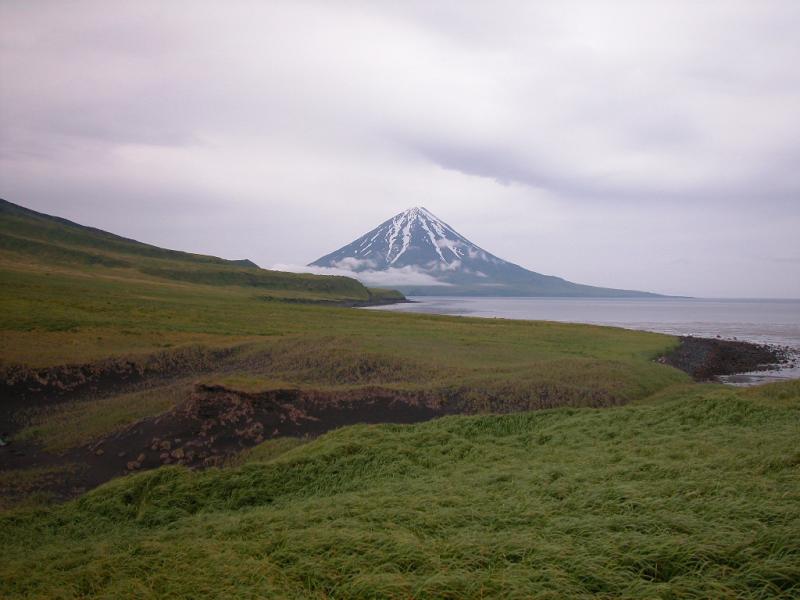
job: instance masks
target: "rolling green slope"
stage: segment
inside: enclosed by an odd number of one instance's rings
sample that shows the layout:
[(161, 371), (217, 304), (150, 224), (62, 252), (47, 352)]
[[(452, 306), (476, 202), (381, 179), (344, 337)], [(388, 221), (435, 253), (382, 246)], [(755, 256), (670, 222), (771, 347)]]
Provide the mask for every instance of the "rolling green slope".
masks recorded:
[[(353, 278), (289, 273), (261, 269), (249, 260), (226, 260), (215, 257), (164, 249), (33, 211), (0, 199), (0, 266), (14, 266), (22, 262), (103, 276), (139, 277), (195, 283), (216, 286), (240, 286), (269, 290), (281, 297), (369, 302), (374, 294)], [(386, 291), (378, 291), (375, 295), (386, 299)]]

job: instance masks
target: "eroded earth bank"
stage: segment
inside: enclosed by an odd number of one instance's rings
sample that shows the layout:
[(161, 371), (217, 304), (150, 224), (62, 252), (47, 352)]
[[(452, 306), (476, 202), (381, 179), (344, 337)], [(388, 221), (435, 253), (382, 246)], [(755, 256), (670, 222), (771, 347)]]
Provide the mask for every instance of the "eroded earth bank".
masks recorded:
[[(166, 465), (183, 465), (194, 469), (227, 465), (241, 452), (271, 439), (313, 437), (342, 426), (360, 423), (415, 423), (450, 414), (500, 413), (571, 406), (580, 407), (607, 407), (626, 403), (626, 394), (591, 388), (567, 388), (538, 384), (528, 389), (510, 386), (479, 390), (468, 385), (414, 386), (368, 384), (335, 386), (294, 385), (259, 379), (229, 383), (226, 376), (272, 359), (235, 348), (216, 350), (192, 348), (156, 354), (135, 360), (118, 359), (43, 369), (16, 367), (4, 369), (0, 383), (3, 401), (0, 413), (0, 470), (7, 475), (1, 498), (6, 505), (36, 492), (58, 500), (71, 498), (118, 476)], [(785, 349), (736, 341), (683, 337), (675, 348), (656, 361), (680, 369), (702, 382), (724, 375), (773, 368), (792, 359)], [(97, 435), (85, 432), (42, 440), (37, 424), (50, 422), (57, 428), (62, 418), (64, 428), (81, 427), (63, 415), (113, 412), (120, 405), (149, 398), (164, 399), (164, 410), (134, 420), (128, 412), (120, 416), (121, 424)], [(361, 363), (356, 368), (367, 381), (371, 370), (385, 370), (386, 366)], [(13, 478), (14, 472), (36, 475)]]

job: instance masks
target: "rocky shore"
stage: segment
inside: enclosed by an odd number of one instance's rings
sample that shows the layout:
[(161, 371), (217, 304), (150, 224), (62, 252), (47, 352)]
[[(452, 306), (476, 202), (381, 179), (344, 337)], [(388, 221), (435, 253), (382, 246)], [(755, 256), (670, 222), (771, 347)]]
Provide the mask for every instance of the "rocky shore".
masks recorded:
[(687, 372), (697, 381), (715, 381), (721, 376), (758, 371), (776, 370), (786, 366), (790, 366), (794, 358), (790, 348), (741, 341), (685, 336), (680, 338), (679, 346), (658, 360), (663, 363)]

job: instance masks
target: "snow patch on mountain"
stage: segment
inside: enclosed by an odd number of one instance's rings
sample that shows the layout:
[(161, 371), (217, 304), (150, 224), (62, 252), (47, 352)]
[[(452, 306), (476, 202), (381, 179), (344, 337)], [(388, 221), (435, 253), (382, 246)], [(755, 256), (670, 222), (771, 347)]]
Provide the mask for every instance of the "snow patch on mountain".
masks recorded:
[(474, 273), (481, 270), (476, 263), (498, 264), (503, 262), (460, 235), (451, 227), (423, 207), (414, 207), (400, 213), (348, 245), (314, 262), (311, 266), (337, 268), (347, 268), (355, 272), (370, 270), (384, 271), (391, 268), (414, 267), (422, 272), (434, 273), (453, 272)]

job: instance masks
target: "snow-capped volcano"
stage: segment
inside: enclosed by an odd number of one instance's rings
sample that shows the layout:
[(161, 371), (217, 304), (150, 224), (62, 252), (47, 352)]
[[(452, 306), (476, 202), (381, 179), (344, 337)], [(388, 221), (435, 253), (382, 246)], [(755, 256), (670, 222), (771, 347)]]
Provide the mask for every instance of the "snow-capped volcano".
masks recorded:
[(463, 272), (473, 274), (479, 277), (487, 275), (480, 270), (504, 262), (469, 241), (444, 222), (422, 207), (414, 207), (397, 215), (348, 245), (315, 261), (312, 265), (343, 268), (355, 271), (380, 270), (412, 266), (431, 273)]
[[(471, 242), (425, 208), (415, 207), (400, 213), (349, 244), (313, 262), (308, 266), (344, 269), (355, 273), (385, 272), (389, 283), (408, 294), (434, 294), (549, 296), (638, 296), (650, 294), (579, 285), (557, 277), (542, 275), (501, 259)], [(439, 285), (406, 285), (409, 271), (417, 272)], [(397, 282), (391, 280), (391, 273), (398, 273)]]

